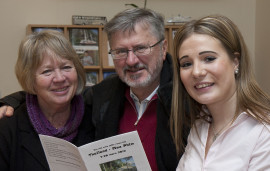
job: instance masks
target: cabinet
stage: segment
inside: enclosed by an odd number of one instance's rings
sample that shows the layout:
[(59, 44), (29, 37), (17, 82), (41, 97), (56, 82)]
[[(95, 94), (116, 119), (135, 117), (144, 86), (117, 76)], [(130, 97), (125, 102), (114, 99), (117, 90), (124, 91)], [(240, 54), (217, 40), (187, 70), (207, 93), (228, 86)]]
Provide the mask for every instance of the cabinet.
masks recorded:
[[(109, 46), (106, 34), (103, 31), (103, 25), (45, 25), (29, 24), (27, 27), (26, 34), (29, 34), (33, 32), (37, 32), (41, 30), (48, 29), (54, 29), (62, 32), (65, 36), (72, 44), (83, 64), (86, 72), (87, 80), (87, 84), (90, 85), (95, 84), (101, 81), (108, 75), (114, 72), (114, 67), (112, 59), (108, 53), (109, 49)], [(175, 32), (182, 25), (165, 25), (165, 36), (168, 41), (168, 52), (172, 54), (173, 52), (173, 36)]]

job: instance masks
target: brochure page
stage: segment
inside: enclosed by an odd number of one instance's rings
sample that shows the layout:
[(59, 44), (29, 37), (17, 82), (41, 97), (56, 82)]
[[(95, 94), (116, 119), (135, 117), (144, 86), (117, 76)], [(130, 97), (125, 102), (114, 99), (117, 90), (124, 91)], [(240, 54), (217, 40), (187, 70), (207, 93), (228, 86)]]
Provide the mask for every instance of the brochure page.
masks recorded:
[(127, 133), (118, 135), (97, 141), (78, 147), (77, 147), (69, 142), (58, 138), (43, 135), (39, 135), (43, 147), (51, 170), (56, 171), (62, 170), (69, 171), (127, 171), (151, 171), (151, 169), (142, 145), (137, 131)]

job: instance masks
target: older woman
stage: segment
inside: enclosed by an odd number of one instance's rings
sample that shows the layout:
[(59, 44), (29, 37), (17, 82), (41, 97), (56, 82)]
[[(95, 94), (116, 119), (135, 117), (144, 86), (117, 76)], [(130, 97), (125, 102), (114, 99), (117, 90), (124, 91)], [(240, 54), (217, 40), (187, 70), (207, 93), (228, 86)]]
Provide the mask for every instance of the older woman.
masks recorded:
[(84, 105), (81, 93), (85, 84), (85, 77), (84, 70), (76, 53), (66, 38), (59, 31), (47, 30), (27, 36), (21, 43), (19, 49), (19, 53), (15, 69), (17, 78), (22, 87), (27, 93), (26, 98), (26, 102), (16, 109), (13, 116), (9, 118), (4, 118), (0, 120), (0, 162), (1, 170), (50, 170), (38, 136), (38, 134), (48, 135), (64, 139), (77, 145), (81, 145), (91, 141), (91, 129), (89, 116), (84, 114)]
[(177, 170), (182, 171), (205, 170), (240, 170), (270, 170), (270, 104), (270, 99), (268, 95), (262, 91), (254, 78), (250, 60), (244, 40), (236, 25), (227, 17), (219, 15), (211, 15), (185, 24), (175, 35), (174, 81), (173, 90), (172, 116), (171, 120), (173, 133), (178, 152), (183, 151), (183, 142), (181, 136), (184, 125), (189, 123), (192, 127), (184, 153), (179, 163)]

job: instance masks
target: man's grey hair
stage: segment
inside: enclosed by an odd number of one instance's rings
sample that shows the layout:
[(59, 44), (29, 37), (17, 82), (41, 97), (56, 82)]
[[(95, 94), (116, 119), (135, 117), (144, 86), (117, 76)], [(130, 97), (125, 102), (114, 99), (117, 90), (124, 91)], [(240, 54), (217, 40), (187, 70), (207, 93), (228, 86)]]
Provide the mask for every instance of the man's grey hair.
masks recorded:
[(123, 32), (123, 33), (127, 31), (131, 33), (135, 31), (135, 27), (138, 23), (139, 24), (146, 29), (149, 29), (152, 34), (159, 40), (165, 38), (164, 33), (165, 35), (164, 22), (164, 17), (160, 14), (154, 11), (149, 9), (137, 8), (131, 8), (133, 9), (128, 9), (123, 11), (119, 13), (115, 16), (107, 23), (105, 24), (104, 29), (104, 30), (107, 34), (109, 42), (111, 41), (111, 38), (114, 33), (119, 32)]

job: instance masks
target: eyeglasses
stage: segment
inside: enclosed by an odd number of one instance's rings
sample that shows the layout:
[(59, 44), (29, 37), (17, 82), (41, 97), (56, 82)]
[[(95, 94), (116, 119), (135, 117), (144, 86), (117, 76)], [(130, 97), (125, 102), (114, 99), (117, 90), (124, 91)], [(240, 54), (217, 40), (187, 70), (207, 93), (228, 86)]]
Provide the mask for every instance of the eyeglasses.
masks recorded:
[(127, 58), (128, 56), (129, 51), (131, 51), (137, 56), (145, 56), (151, 53), (151, 48), (152, 48), (160, 43), (165, 39), (163, 37), (162, 39), (158, 41), (158, 42), (153, 45), (146, 46), (144, 45), (139, 45), (130, 50), (128, 49), (123, 48), (112, 50), (110, 50), (109, 54), (111, 54), (112, 58), (115, 59), (120, 59)]

